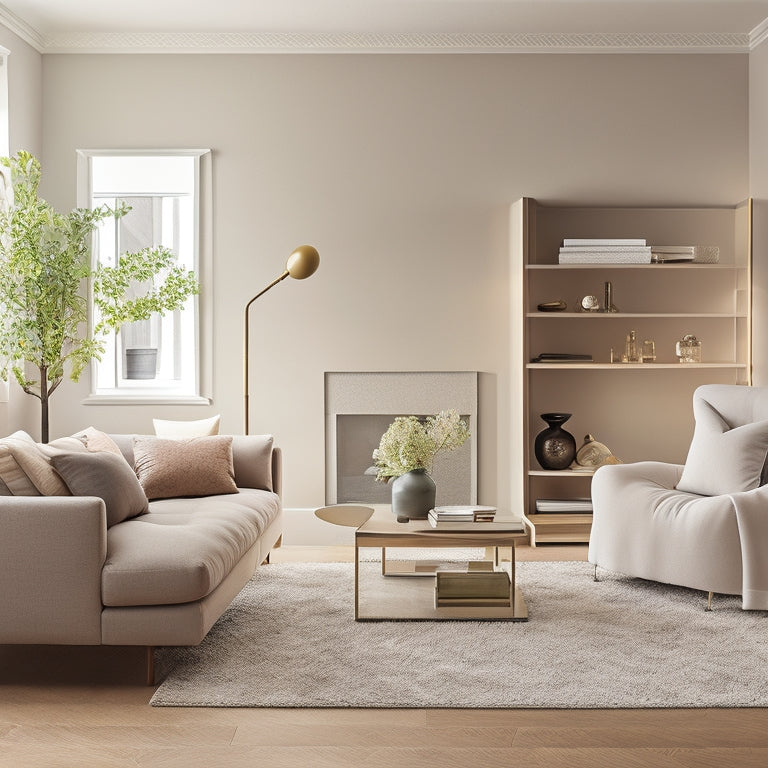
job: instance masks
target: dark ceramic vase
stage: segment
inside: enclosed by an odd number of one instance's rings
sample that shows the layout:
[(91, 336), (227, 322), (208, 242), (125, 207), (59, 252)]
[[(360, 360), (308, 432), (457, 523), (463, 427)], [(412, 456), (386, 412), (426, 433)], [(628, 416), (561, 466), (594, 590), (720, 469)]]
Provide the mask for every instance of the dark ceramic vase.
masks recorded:
[(416, 469), (396, 477), (392, 482), (392, 511), (398, 522), (406, 522), (412, 519), (426, 519), (430, 510), (435, 506), (436, 488), (434, 481), (425, 469)]
[(576, 445), (574, 436), (561, 427), (573, 415), (568, 413), (547, 413), (539, 415), (549, 426), (535, 437), (534, 452), (536, 458), (541, 467), (547, 470), (562, 470), (568, 468), (575, 459)]

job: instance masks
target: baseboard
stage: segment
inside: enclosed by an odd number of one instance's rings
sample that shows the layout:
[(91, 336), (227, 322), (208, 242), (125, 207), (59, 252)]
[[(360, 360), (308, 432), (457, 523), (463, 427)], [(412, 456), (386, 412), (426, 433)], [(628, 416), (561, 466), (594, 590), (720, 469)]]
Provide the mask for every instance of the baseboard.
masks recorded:
[(334, 525), (318, 519), (314, 514), (314, 508), (285, 508), (283, 516), (283, 544), (290, 546), (324, 546), (347, 545), (354, 546), (354, 528)]

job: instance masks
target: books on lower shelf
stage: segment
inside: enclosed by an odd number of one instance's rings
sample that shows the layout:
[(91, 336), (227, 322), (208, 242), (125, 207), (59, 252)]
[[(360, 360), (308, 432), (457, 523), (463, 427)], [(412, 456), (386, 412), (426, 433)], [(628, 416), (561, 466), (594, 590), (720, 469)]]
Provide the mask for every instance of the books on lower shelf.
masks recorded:
[(536, 499), (535, 506), (537, 512), (544, 513), (592, 513), (593, 509), (592, 500), (589, 498), (572, 498), (570, 499)]
[(652, 251), (644, 239), (628, 238), (618, 238), (616, 239), (564, 239), (563, 244), (559, 251), (559, 264), (640, 264), (651, 263)]
[(505, 607), (510, 606), (510, 579), (507, 571), (483, 570), (473, 570), (469, 569), (465, 571), (437, 571), (435, 586), (435, 607), (458, 606), (483, 606), (494, 605)]

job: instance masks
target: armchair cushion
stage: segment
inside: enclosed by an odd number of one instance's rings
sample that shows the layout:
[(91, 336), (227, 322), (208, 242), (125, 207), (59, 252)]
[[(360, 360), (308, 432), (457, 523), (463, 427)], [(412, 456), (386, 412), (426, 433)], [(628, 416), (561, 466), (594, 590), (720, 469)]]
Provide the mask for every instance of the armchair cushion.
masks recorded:
[(677, 490), (707, 496), (714, 496), (752, 490), (764, 483), (768, 453), (768, 420), (751, 423), (732, 428), (718, 411), (703, 398), (695, 398), (694, 403), (694, 412), (696, 423), (694, 434), (681, 479), (677, 485)]

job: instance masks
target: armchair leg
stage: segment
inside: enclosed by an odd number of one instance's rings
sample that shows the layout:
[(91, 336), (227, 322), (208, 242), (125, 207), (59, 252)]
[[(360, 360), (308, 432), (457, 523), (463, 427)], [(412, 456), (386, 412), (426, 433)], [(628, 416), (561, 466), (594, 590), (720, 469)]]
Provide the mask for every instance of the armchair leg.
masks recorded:
[(708, 612), (712, 612), (712, 606), (714, 594), (712, 591), (709, 591), (708, 594), (707, 606), (705, 610)]
[(599, 582), (598, 573), (598, 567), (596, 563), (594, 566), (593, 581), (595, 582)]

